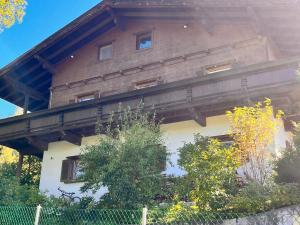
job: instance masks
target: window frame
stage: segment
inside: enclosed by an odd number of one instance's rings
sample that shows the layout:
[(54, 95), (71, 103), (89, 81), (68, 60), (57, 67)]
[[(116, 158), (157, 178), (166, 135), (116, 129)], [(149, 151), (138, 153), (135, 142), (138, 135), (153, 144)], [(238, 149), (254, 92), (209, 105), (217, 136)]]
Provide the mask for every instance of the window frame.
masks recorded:
[[(113, 51), (114, 53), (113, 46), (113, 42), (109, 42), (102, 44), (98, 46), (98, 61), (102, 62), (111, 60), (112, 58), (113, 60)], [(104, 47), (109, 47), (107, 46), (111, 46), (111, 58), (109, 58), (101, 59), (101, 49), (106, 48)]]
[(158, 86), (161, 80), (161, 78), (159, 77), (154, 77), (156, 78), (151, 78), (139, 81), (133, 83), (134, 85), (134, 90), (139, 90), (143, 89)]
[[(79, 103), (91, 101), (97, 99), (99, 96), (99, 92), (97, 91), (95, 92), (90, 92), (78, 95), (77, 97), (76, 95), (76, 103)], [(86, 100), (79, 100), (85, 97), (90, 97), (88, 96), (92, 96), (94, 97)]]
[(70, 183), (80, 183), (85, 181), (83, 179), (79, 177), (75, 177), (74, 175), (74, 171), (76, 162), (80, 161), (80, 156), (78, 155), (76, 156), (65, 157), (67, 158), (63, 160), (62, 159), (61, 176), (60, 181), (67, 184)]
[[(154, 41), (153, 34), (153, 30), (145, 30), (147, 31), (143, 31), (135, 34), (135, 50), (139, 52), (142, 51), (148, 50), (153, 48)], [(151, 39), (151, 46), (147, 48), (140, 48), (140, 41), (143, 37), (144, 38), (148, 36), (148, 34)]]
[[(229, 71), (235, 68), (236, 64), (236, 60), (226, 60), (228, 61), (224, 61), (217, 63), (213, 64), (204, 66), (203, 69), (203, 74), (206, 75), (218, 74), (219, 73)], [(213, 71), (208, 71), (211, 69)], [(219, 68), (221, 69), (218, 69)]]

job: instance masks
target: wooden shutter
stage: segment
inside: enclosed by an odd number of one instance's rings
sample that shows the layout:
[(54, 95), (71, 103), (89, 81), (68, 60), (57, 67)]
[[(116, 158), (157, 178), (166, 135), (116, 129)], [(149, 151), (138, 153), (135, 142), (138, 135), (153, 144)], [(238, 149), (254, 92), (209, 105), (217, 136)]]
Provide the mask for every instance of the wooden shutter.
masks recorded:
[[(166, 169), (167, 159), (165, 156), (164, 158), (160, 158), (158, 161), (158, 167), (160, 171), (165, 171)], [(158, 145), (158, 148), (162, 150), (165, 150), (166, 148), (166, 146)]]
[(68, 159), (67, 160), (63, 160), (62, 162), (61, 177), (61, 182), (66, 182), (70, 181), (70, 174), (72, 167), (71, 169), (72, 165), (72, 160)]

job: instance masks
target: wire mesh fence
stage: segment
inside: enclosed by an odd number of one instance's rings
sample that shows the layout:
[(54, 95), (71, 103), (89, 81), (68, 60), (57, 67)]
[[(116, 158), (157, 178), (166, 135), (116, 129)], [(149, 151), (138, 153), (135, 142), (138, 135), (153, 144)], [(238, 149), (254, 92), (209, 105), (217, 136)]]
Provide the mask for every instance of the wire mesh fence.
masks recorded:
[(184, 211), (180, 213), (176, 212), (157, 211), (149, 211), (147, 217), (147, 224), (152, 225), (300, 225), (300, 207), (289, 207), (258, 214), (240, 213), (232, 213), (210, 212), (202, 213), (190, 211)]
[(34, 207), (21, 207), (15, 206), (13, 207), (0, 207), (0, 224), (3, 225), (32, 225), (34, 224), (36, 208)]
[(81, 210), (63, 209), (51, 208), (43, 208), (41, 212), (39, 225), (50, 225), (54, 224), (61, 225), (122, 225), (133, 225), (141, 223), (142, 214), (142, 210)]
[(37, 212), (37, 208), (29, 207), (14, 207), (0, 207), (0, 225), (74, 225), (147, 225), (145, 224), (154, 225), (300, 225), (300, 206), (294, 207), (290, 207), (254, 215), (239, 213), (222, 213), (218, 212), (214, 213), (202, 213), (190, 211), (178, 212), (172, 212), (164, 210), (110, 210), (106, 209), (98, 210), (84, 210), (65, 208), (52, 208), (42, 207), (39, 215)]

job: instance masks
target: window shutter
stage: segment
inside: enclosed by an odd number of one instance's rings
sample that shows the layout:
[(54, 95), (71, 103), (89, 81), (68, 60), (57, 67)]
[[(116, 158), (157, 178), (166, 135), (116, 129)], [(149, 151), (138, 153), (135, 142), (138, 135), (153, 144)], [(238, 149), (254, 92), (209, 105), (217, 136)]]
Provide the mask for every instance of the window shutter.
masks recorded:
[(71, 163), (71, 160), (67, 159), (68, 160), (63, 160), (62, 162), (61, 177), (61, 182), (66, 182), (70, 180)]
[[(158, 158), (157, 165), (158, 168), (161, 172), (166, 170), (166, 168), (167, 158), (165, 157), (163, 158)], [(166, 150), (166, 146), (161, 145), (157, 145), (157, 148), (160, 150)]]

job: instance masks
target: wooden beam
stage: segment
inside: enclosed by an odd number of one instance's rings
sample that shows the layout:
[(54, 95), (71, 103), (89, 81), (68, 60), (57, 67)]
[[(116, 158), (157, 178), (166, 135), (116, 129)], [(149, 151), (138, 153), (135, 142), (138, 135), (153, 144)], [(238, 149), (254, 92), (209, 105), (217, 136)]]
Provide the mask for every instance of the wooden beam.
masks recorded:
[(112, 21), (112, 19), (110, 16), (109, 18), (102, 21), (100, 23), (89, 30), (87, 31), (82, 35), (69, 42), (61, 48), (54, 52), (48, 57), (51, 58), (51, 59), (57, 56), (61, 53), (65, 51), (66, 50), (71, 47), (78, 42), (79, 42), (90, 35), (95, 32), (99, 29), (103, 27)]
[[(38, 100), (40, 100), (48, 102), (48, 99), (41, 93), (37, 91), (30, 87), (23, 84), (19, 81), (12, 78), (8, 76), (6, 76), (3, 78), (18, 91), (24, 94), (25, 96), (26, 94), (28, 95), (32, 98)], [(6, 98), (12, 95), (10, 94), (9, 95), (2, 97), (4, 98)]]
[(23, 162), (24, 157), (23, 153), (19, 152), (19, 156), (17, 168), (16, 172), (16, 176), (19, 178), (20, 177), (22, 172)]
[(81, 136), (69, 131), (61, 130), (60, 132), (62, 136), (62, 139), (68, 142), (78, 146), (81, 146), (81, 140), (82, 140)]
[(28, 110), (28, 109), (30, 98), (28, 95), (25, 95), (24, 99), (23, 114), (27, 114)]
[(49, 73), (53, 74), (57, 74), (55, 73), (57, 72), (55, 67), (46, 59), (38, 55), (34, 55), (34, 58), (39, 61), (42, 65), (44, 69), (46, 69)]
[(198, 112), (195, 107), (192, 107), (188, 108), (188, 109), (192, 117), (197, 123), (203, 127), (206, 127), (207, 123), (206, 120), (206, 116), (203, 114)]
[(108, 13), (109, 13), (117, 27), (122, 31), (126, 31), (126, 28), (125, 17), (121, 17), (117, 15), (111, 7), (107, 7), (106, 9)]
[(35, 137), (26, 137), (27, 140), (29, 144), (37, 148), (37, 149), (44, 150), (48, 150), (48, 143), (42, 140)]

